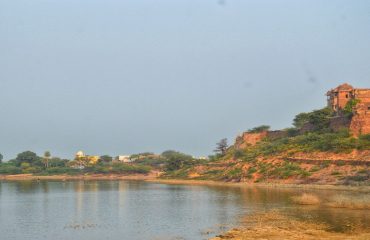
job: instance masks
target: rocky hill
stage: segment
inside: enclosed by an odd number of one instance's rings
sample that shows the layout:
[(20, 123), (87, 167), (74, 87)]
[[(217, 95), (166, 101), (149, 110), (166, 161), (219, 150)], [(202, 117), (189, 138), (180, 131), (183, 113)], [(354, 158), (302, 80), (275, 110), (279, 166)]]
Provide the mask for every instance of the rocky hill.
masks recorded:
[[(329, 107), (307, 113), (298, 114), (293, 121), (293, 128), (275, 131), (269, 131), (269, 126), (262, 126), (251, 129), (237, 137), (233, 145), (223, 152), (211, 157), (210, 161), (194, 162), (189, 163), (183, 162), (178, 169), (167, 172), (163, 177), (172, 178), (201, 179), (226, 181), (259, 182), (302, 183), (370, 185), (370, 134), (353, 133), (349, 124), (356, 115), (356, 104), (348, 101), (344, 108), (337, 111)], [(364, 117), (369, 118), (370, 114), (365, 113)]]

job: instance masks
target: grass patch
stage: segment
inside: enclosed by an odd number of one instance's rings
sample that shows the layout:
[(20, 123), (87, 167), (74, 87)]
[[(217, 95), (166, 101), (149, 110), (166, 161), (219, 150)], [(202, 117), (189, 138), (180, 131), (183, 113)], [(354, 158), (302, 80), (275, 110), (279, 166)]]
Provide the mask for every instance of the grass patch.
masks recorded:
[(332, 197), (325, 205), (330, 207), (339, 208), (361, 209), (370, 209), (370, 196), (368, 195), (359, 197), (355, 197), (342, 195), (339, 195)]
[(320, 200), (319, 199), (316, 195), (304, 193), (302, 195), (298, 196), (296, 196), (292, 197), (292, 201), (297, 204), (304, 205), (316, 205), (320, 204)]

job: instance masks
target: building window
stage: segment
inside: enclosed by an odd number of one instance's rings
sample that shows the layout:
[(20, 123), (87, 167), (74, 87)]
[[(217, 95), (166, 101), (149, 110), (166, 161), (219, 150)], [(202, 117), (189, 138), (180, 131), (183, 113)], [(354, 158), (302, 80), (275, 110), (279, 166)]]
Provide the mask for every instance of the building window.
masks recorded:
[(370, 106), (368, 106), (368, 110), (370, 111)]
[(346, 98), (348, 98), (348, 94), (346, 94)]

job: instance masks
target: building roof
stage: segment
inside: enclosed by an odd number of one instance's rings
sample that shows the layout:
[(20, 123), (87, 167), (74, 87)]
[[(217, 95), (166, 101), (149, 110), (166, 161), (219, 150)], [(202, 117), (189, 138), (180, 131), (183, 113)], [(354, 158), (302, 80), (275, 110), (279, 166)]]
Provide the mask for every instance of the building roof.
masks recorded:
[(332, 90), (335, 90), (333, 91), (348, 90), (352, 90), (353, 88), (354, 87), (346, 83), (340, 85), (339, 86)]
[(329, 95), (334, 92), (335, 94), (335, 92), (344, 91), (349, 91), (354, 89), (353, 86), (347, 83), (344, 83), (335, 88), (330, 90), (330, 91), (327, 92), (327, 95)]

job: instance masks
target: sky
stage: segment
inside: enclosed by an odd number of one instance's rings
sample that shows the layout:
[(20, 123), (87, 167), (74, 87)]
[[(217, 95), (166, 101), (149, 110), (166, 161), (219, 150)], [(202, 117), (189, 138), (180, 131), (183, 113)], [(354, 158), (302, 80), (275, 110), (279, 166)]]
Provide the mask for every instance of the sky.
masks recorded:
[(295, 114), (325, 107), (326, 102), (325, 91), (347, 81), (355, 87), (370, 87), (370, 1), (263, 0), (103, 0), (0, 0), (0, 151), (6, 160), (15, 158), (16, 154), (29, 149), (41, 155), (47, 149), (55, 156), (72, 158), (79, 149), (90, 155), (119, 155), (150, 151), (159, 153), (170, 148), (197, 156), (211, 155), (217, 141), (226, 137), (232, 144), (237, 135), (246, 130), (262, 124), (270, 125), (274, 129), (290, 127)]

